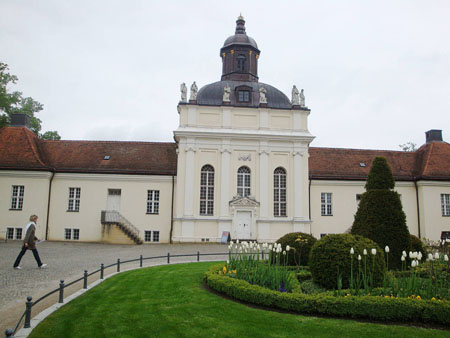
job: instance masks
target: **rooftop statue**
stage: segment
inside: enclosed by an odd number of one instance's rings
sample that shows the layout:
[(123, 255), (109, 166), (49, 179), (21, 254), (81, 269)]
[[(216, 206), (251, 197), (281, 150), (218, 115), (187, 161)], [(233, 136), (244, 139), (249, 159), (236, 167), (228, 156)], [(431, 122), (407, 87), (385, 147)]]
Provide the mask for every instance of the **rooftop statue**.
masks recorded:
[(299, 92), (295, 85), (294, 84), (292, 91), (292, 105), (298, 105), (300, 104), (299, 97)]
[(186, 102), (187, 100), (187, 88), (184, 82), (180, 85), (181, 97), (181, 102)]
[(267, 103), (266, 92), (267, 92), (265, 88), (262, 86), (259, 87), (260, 99), (260, 104), (265, 104)]
[(195, 80), (191, 86), (190, 93), (190, 100), (195, 101), (197, 98), (198, 87), (197, 86)]
[(305, 107), (305, 102), (304, 89), (301, 89), (300, 96), (300, 105), (301, 107)]
[(230, 97), (231, 89), (229, 85), (228, 84), (224, 87), (223, 102), (230, 102)]

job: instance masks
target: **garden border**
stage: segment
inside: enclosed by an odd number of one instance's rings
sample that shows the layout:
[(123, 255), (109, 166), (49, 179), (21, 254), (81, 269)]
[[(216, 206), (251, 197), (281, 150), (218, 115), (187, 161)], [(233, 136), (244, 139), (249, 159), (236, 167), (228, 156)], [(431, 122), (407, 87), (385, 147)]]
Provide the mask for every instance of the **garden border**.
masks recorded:
[(437, 300), (421, 300), (406, 298), (388, 298), (376, 296), (358, 296), (338, 297), (327, 295), (308, 295), (297, 293), (285, 293), (266, 289), (257, 285), (252, 285), (244, 281), (217, 274), (222, 269), (223, 265), (212, 266), (204, 276), (204, 280), (211, 289), (235, 299), (267, 307), (276, 308), (302, 314), (325, 315), (355, 319), (368, 319), (386, 323), (387, 321), (446, 325), (450, 325), (450, 302)]

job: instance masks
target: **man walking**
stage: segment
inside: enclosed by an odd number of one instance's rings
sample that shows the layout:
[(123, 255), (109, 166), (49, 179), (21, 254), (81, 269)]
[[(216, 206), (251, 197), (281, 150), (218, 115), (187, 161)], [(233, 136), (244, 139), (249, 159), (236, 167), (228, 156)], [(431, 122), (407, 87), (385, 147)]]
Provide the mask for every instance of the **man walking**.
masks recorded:
[(35, 235), (36, 227), (36, 223), (39, 216), (33, 215), (30, 218), (30, 223), (26, 227), (26, 234), (24, 240), (24, 244), (21, 251), (18, 256), (15, 262), (13, 267), (16, 269), (22, 269), (19, 265), (21, 260), (27, 249), (31, 249), (35, 258), (39, 268), (43, 269), (47, 268), (47, 264), (43, 264), (40, 259), (38, 252), (36, 248), (36, 241), (40, 241)]

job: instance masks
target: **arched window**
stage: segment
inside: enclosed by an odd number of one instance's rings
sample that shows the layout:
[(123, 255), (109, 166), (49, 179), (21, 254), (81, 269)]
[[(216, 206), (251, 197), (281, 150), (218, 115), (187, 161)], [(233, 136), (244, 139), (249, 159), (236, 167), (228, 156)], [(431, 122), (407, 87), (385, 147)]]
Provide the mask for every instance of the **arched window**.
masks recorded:
[(242, 54), (239, 54), (237, 58), (237, 71), (240, 72), (244, 72), (245, 70), (246, 56)]
[(237, 180), (237, 194), (240, 196), (245, 197), (250, 195), (250, 176), (251, 172), (249, 168), (245, 166), (243, 166), (238, 169)]
[(274, 217), (282, 217), (287, 216), (286, 207), (286, 171), (283, 167), (279, 167), (274, 170)]
[(204, 165), (201, 170), (200, 191), (200, 215), (213, 215), (214, 209), (214, 168), (210, 165)]

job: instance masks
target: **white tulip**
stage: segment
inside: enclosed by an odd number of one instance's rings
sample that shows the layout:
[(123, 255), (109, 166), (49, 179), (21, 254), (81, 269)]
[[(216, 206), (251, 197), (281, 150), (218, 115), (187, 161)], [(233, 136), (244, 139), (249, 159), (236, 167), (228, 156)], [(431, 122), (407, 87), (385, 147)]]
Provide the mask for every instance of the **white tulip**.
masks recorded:
[(278, 243), (278, 248), (281, 248), (281, 243)]
[(448, 237), (445, 241), (448, 243), (450, 243), (450, 239)]
[(413, 268), (416, 267), (416, 262), (414, 259), (411, 263), (411, 265)]
[(419, 260), (423, 259), (421, 258), (423, 257), (421, 252), (419, 252), (418, 254), (418, 258), (417, 256), (418, 260)]
[(416, 259), (418, 255), (418, 253), (417, 252), (413, 252), (412, 257), (414, 259)]
[(448, 262), (449, 261), (449, 257), (446, 255), (444, 255), (444, 261)]
[(272, 245), (268, 245), (270, 246), (268, 248), (270, 252), (272, 249)]
[(361, 255), (358, 255), (358, 259), (360, 262), (361, 258)]
[(354, 250), (353, 246), (350, 250), (350, 254), (353, 255), (354, 254)]
[(239, 244), (239, 240), (237, 238), (236, 243), (237, 244)]
[(413, 254), (410, 250), (409, 254), (409, 258), (412, 258)]
[(367, 255), (367, 250), (365, 248), (363, 251), (363, 255)]
[(416, 260), (416, 266), (419, 266), (419, 262), (420, 261)]
[(445, 240), (442, 240), (442, 245), (445, 245)]
[(229, 264), (229, 260), (227, 260), (227, 264)]
[(403, 257), (407, 257), (407, 255), (406, 251), (403, 251), (402, 254)]
[(428, 254), (428, 260), (432, 261), (433, 260), (433, 256), (430, 252), (430, 254)]
[(376, 255), (376, 250), (374, 247), (371, 251), (372, 255)]
[(283, 250), (283, 255), (286, 255), (286, 251)]
[(405, 256), (402, 256), (401, 259), (402, 262), (405, 261)]
[(290, 246), (288, 244), (286, 247), (286, 251), (289, 251), (290, 250)]
[(437, 261), (440, 257), (440, 256), (438, 252), (436, 252), (434, 257)]
[(389, 253), (390, 249), (389, 251), (389, 246), (385, 246), (385, 252), (388, 253)]

